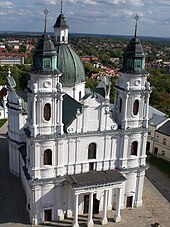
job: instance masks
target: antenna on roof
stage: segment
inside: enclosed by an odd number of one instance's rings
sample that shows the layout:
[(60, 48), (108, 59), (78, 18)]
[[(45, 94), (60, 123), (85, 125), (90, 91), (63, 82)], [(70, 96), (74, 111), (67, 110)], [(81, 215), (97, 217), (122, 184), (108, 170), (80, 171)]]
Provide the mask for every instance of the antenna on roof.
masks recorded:
[(137, 13), (134, 18), (136, 20), (135, 31), (135, 39), (137, 35), (137, 28), (139, 17), (139, 15)]
[(45, 17), (44, 23), (45, 21), (44, 29), (44, 33), (48, 32), (47, 31), (47, 16), (49, 12), (46, 6), (45, 8), (42, 12), (44, 13)]
[(61, 0), (61, 15), (63, 12), (63, 0)]

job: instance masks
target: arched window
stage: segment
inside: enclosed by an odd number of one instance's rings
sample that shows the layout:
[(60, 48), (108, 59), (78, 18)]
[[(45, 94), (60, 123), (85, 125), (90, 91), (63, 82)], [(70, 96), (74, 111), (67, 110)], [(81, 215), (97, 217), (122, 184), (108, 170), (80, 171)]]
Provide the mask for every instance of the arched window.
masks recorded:
[(49, 149), (48, 149), (44, 151), (44, 165), (52, 165), (52, 151)]
[(122, 108), (122, 98), (120, 98), (119, 103), (119, 111), (121, 114)]
[(96, 143), (91, 143), (90, 145), (89, 143), (88, 152), (88, 159), (96, 159)]
[(48, 102), (46, 105), (45, 103), (44, 110), (44, 119), (47, 121), (49, 121), (51, 117), (51, 106)]
[(139, 108), (139, 100), (135, 100), (133, 104), (133, 114), (136, 115), (138, 114)]
[(131, 155), (136, 155), (137, 156), (138, 143), (139, 142), (135, 141), (131, 144)]

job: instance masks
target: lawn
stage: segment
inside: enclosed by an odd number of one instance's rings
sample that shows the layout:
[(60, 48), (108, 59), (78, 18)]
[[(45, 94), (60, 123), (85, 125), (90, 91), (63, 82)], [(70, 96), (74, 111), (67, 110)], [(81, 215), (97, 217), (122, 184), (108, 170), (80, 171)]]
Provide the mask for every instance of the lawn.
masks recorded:
[(170, 162), (167, 161), (163, 159), (153, 155), (149, 155), (147, 161), (153, 165), (158, 167), (159, 170), (163, 172), (168, 176), (170, 177)]
[(0, 119), (0, 129), (3, 125), (7, 120), (8, 119)]

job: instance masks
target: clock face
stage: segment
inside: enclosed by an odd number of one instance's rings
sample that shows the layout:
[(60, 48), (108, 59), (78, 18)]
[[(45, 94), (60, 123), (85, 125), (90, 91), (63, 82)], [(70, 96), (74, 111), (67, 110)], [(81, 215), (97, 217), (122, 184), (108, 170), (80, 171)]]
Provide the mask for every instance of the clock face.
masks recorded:
[(43, 84), (45, 88), (46, 88), (50, 87), (51, 83), (49, 81), (45, 81), (47, 82), (43, 82), (45, 83)]
[(141, 85), (140, 84), (140, 80), (137, 80), (133, 83), (137, 86)]

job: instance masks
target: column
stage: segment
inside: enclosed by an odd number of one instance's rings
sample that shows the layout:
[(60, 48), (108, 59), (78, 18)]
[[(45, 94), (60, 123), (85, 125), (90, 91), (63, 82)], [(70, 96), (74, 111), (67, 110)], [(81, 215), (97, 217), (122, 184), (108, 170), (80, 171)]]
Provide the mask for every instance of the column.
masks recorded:
[(101, 224), (104, 225), (108, 223), (107, 216), (107, 208), (108, 194), (109, 191), (108, 190), (104, 190), (104, 194), (103, 205), (103, 211)]
[[(127, 121), (128, 115), (127, 117), (128, 111), (127, 113), (128, 106), (129, 96), (128, 93), (125, 99), (125, 103), (124, 116), (122, 117), (124, 117), (122, 121), (122, 128), (125, 129), (127, 128)], [(122, 112), (123, 110), (123, 101), (122, 103)]]
[(35, 137), (37, 134), (37, 121), (36, 123), (37, 115), (37, 107), (36, 109), (37, 103), (37, 99), (35, 95), (33, 105), (32, 115), (33, 125), (33, 129), (34, 131), (33, 132)]
[(148, 119), (149, 105), (149, 96), (151, 95), (148, 95), (146, 103), (146, 108), (145, 117), (146, 123), (145, 127), (148, 128)]
[(116, 192), (117, 195), (116, 202), (117, 200), (116, 205), (116, 211), (115, 222), (120, 222), (121, 220), (120, 212), (121, 202), (121, 198), (122, 188), (117, 188), (117, 194)]
[(74, 220), (73, 227), (79, 227), (78, 220), (78, 201), (79, 195), (77, 194), (75, 194), (74, 203)]
[(93, 217), (93, 193), (90, 193), (89, 200), (89, 208), (88, 219), (87, 226), (89, 227), (93, 227), (94, 223), (93, 222), (92, 215)]

